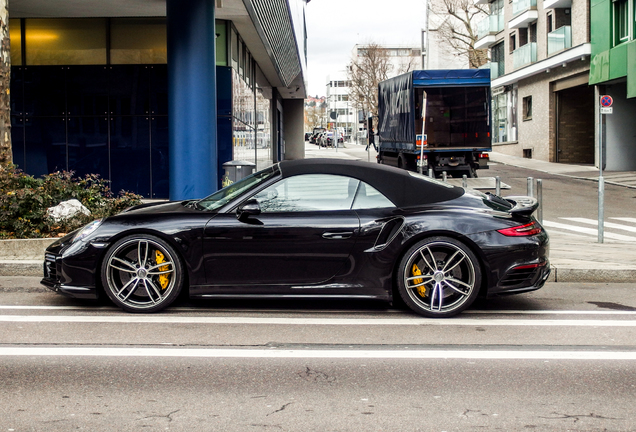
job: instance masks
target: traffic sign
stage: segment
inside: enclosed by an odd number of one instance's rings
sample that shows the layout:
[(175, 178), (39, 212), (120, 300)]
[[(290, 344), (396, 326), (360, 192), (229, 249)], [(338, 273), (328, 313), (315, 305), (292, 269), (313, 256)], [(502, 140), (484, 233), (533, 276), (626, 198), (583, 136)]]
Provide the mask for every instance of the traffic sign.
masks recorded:
[(613, 103), (613, 99), (611, 96), (607, 95), (603, 95), (602, 97), (601, 95), (600, 104), (601, 106), (607, 108), (611, 107)]
[(601, 107), (600, 109), (600, 113), (603, 114), (612, 114), (613, 112), (613, 108), (611, 107)]

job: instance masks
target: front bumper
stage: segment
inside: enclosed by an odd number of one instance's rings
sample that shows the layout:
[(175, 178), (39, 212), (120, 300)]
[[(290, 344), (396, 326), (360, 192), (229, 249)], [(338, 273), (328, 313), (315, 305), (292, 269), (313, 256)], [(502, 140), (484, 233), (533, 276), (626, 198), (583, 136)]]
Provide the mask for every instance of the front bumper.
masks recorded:
[(99, 299), (99, 294), (97, 287), (97, 282), (99, 275), (99, 257), (102, 251), (89, 244), (73, 244), (58, 240), (46, 249), (43, 267), (43, 277), (40, 284), (54, 291), (70, 297), (82, 299)]

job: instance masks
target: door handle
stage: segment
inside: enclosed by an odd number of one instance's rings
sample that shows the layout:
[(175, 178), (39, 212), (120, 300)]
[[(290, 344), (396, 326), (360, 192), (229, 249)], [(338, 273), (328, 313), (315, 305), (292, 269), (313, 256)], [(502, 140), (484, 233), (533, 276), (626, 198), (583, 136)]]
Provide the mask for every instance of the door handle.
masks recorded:
[(338, 232), (336, 233), (326, 232), (322, 234), (322, 237), (326, 239), (346, 239), (350, 238), (353, 234), (353, 232)]

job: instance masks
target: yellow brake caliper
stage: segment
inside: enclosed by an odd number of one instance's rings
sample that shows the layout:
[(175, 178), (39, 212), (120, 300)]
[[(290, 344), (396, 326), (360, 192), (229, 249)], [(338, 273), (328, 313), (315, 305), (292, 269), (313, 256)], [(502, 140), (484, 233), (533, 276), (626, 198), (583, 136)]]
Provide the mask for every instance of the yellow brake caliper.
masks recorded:
[[(412, 275), (414, 276), (418, 276), (422, 275), (422, 273), (418, 266), (414, 263), (412, 267)], [(426, 296), (426, 287), (423, 285), (417, 287), (418, 292), (422, 297)], [(413, 279), (413, 283), (417, 285), (423, 282), (423, 278)]]
[[(167, 274), (162, 274), (160, 275), (159, 276), (159, 282), (162, 288), (162, 289), (166, 289), (169, 283), (169, 275)], [(165, 262), (166, 262), (165, 256), (159, 251), (157, 250), (155, 254), (156, 256), (156, 264), (161, 264)], [(169, 265), (165, 265), (158, 268), (158, 270), (162, 272), (164, 271), (168, 271), (169, 269)]]

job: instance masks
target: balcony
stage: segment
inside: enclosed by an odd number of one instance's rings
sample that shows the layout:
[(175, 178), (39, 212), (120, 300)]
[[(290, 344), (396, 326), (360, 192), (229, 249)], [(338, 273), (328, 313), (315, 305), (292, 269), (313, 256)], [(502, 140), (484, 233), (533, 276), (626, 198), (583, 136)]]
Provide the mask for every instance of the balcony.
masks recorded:
[(481, 49), (490, 47), (495, 43), (496, 39), (495, 35), (504, 29), (504, 17), (502, 13), (497, 15), (492, 15), (480, 21), (477, 25), (477, 40), (475, 44), (475, 49)]
[(564, 26), (547, 34), (548, 35), (548, 56), (551, 56), (553, 54), (566, 49), (571, 48), (572, 44), (572, 31), (571, 26)]
[(531, 42), (524, 45), (513, 51), (512, 55), (513, 57), (513, 69), (517, 69), (537, 61), (537, 42)]
[(523, 28), (527, 27), (529, 23), (536, 21), (538, 19), (537, 2), (536, 0), (518, 0), (512, 2), (513, 19), (509, 23), (509, 28)]
[(544, 9), (565, 8), (571, 8), (572, 2), (572, 0), (544, 0), (543, 5)]

